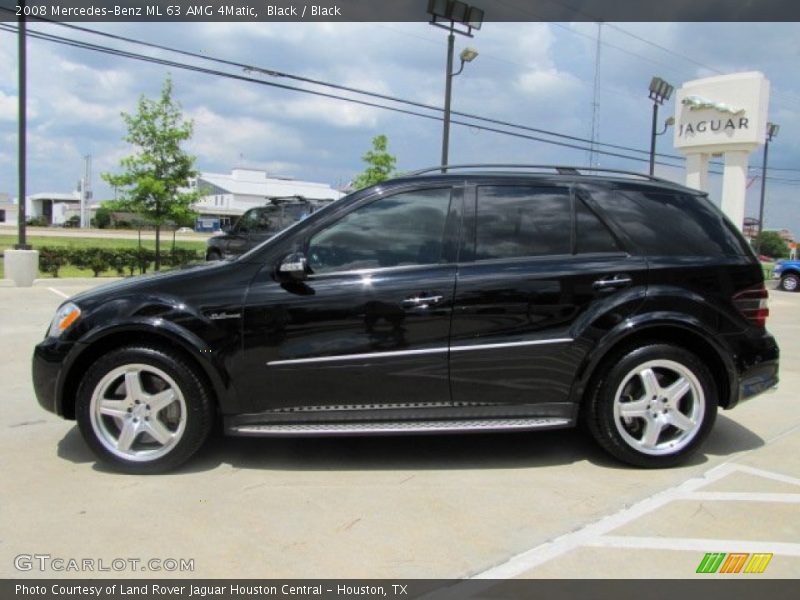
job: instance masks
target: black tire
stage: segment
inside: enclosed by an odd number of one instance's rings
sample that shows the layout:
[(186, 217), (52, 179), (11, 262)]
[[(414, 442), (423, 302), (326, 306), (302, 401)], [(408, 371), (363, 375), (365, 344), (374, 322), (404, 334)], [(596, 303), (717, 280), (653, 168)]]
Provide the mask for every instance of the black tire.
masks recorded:
[(165, 348), (145, 346), (127, 346), (108, 352), (89, 368), (78, 389), (76, 403), (76, 418), (83, 437), (97, 457), (118, 471), (140, 474), (154, 474), (173, 470), (190, 458), (205, 442), (213, 425), (214, 415), (212, 396), (197, 368), (175, 351)]
[(222, 260), (222, 256), (220, 252), (218, 250), (212, 249), (207, 251), (206, 258), (207, 261), (217, 261)]
[(785, 274), (781, 277), (780, 284), (780, 288), (785, 291), (791, 292), (795, 292), (800, 291), (800, 276), (796, 273), (791, 272)]
[[(668, 344), (649, 344), (623, 350), (601, 365), (591, 387), (583, 413), (586, 424), (596, 441), (613, 456), (624, 462), (638, 467), (655, 468), (671, 467), (682, 462), (701, 445), (713, 426), (717, 414), (718, 398), (715, 382), (706, 365), (695, 355), (680, 347)], [(678, 390), (688, 386), (680, 397)]]

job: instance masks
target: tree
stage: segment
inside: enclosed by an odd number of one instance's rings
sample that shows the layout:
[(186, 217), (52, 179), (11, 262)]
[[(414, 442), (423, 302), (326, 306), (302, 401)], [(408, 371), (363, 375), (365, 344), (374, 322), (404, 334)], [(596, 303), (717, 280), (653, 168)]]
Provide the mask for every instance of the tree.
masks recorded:
[(776, 231), (762, 231), (758, 239), (760, 243), (755, 246), (760, 248), (760, 254), (775, 258), (785, 258), (789, 256), (790, 250), (788, 245)]
[(396, 158), (387, 152), (388, 140), (386, 136), (381, 134), (373, 138), (372, 143), (373, 148), (364, 155), (362, 159), (367, 165), (366, 169), (353, 180), (353, 188), (358, 190), (383, 181), (391, 177), (395, 167), (396, 162)]
[(102, 177), (109, 184), (118, 188), (121, 195), (118, 204), (120, 208), (135, 213), (154, 224), (156, 235), (155, 270), (160, 269), (160, 228), (168, 220), (185, 219), (198, 195), (196, 191), (188, 191), (189, 179), (197, 176), (194, 166), (195, 157), (187, 154), (180, 146), (191, 138), (193, 131), (193, 121), (184, 120), (180, 104), (172, 99), (172, 82), (168, 77), (163, 86), (160, 98), (156, 100), (140, 97), (136, 115), (121, 113), (129, 132), (124, 139), (137, 149), (134, 154), (119, 161), (123, 172), (119, 174), (104, 173)]

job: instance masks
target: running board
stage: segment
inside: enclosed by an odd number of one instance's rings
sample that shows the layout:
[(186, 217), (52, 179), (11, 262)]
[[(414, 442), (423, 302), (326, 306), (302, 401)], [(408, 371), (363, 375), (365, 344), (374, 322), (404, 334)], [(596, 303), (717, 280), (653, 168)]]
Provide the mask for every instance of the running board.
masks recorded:
[(562, 418), (515, 418), (513, 419), (484, 419), (437, 421), (426, 421), (368, 422), (331, 423), (275, 424), (252, 424), (232, 426), (227, 429), (227, 434), (241, 436), (323, 436), (393, 434), (448, 433), (506, 431), (524, 431), (529, 430), (566, 427), (571, 425), (571, 420)]

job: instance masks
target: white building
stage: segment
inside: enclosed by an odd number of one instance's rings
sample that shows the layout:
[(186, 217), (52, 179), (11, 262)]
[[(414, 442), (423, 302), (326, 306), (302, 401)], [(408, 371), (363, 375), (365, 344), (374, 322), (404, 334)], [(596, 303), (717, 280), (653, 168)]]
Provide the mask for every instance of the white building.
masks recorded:
[(202, 194), (194, 208), (200, 215), (200, 221), (215, 221), (216, 225), (221, 226), (229, 224), (248, 209), (257, 206), (263, 206), (269, 198), (292, 196), (300, 196), (312, 200), (335, 200), (345, 195), (327, 184), (302, 181), (286, 178), (269, 177), (265, 171), (237, 168), (229, 174), (202, 173), (193, 184)]
[(71, 193), (40, 193), (31, 195), (26, 197), (26, 217), (30, 219), (43, 218), (47, 225), (62, 225), (72, 216), (80, 213), (80, 196), (79, 192), (73, 192)]
[(18, 208), (17, 204), (10, 199), (8, 193), (0, 193), (0, 226), (17, 226), (17, 220)]

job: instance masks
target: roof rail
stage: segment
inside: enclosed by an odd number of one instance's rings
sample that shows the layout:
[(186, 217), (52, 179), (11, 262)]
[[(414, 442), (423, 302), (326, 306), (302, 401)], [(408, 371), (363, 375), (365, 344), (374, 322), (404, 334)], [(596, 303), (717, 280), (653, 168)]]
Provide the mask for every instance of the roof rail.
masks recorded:
[(665, 179), (638, 172), (595, 167), (579, 167), (559, 165), (515, 164), (477, 164), (442, 165), (418, 170), (404, 174), (404, 176), (416, 176), (428, 173), (438, 172), (445, 173), (455, 170), (476, 169), (486, 169), (544, 171), (550, 170), (563, 175), (575, 175), (580, 176), (585, 174), (584, 172), (619, 175), (637, 177), (656, 182), (675, 183)]

